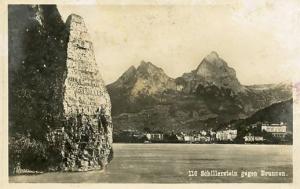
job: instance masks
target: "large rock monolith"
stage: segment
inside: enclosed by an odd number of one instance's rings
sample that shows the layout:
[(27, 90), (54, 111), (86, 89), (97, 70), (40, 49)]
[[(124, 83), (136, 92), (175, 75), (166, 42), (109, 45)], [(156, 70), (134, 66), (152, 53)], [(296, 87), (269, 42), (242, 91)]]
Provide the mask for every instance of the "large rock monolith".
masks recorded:
[[(70, 146), (75, 146), (75, 148), (64, 150), (65, 154), (67, 152), (66, 158), (68, 163), (74, 164), (72, 157), (75, 156), (75, 161), (78, 162), (78, 166), (86, 169), (88, 164), (89, 169), (95, 166), (104, 166), (109, 160), (109, 156), (111, 156), (112, 132), (111, 105), (109, 96), (104, 83), (102, 79), (96, 62), (92, 43), (83, 20), (80, 16), (73, 14), (69, 16), (67, 23), (67, 28), (69, 32), (69, 36), (67, 48), (66, 73), (66, 78), (64, 84), (65, 88), (63, 101), (64, 113), (66, 120), (66, 129), (69, 133), (69, 138), (65, 142), (70, 143)], [(65, 168), (74, 168), (74, 166), (68, 167)]]
[(96, 169), (104, 168), (113, 157), (112, 144), (112, 130), (111, 107), (110, 99), (96, 62), (92, 43), (83, 20), (80, 16), (74, 14), (70, 15), (64, 24), (55, 5), (9, 5), (9, 11), (9, 99), (9, 103), (10, 171), (14, 172), (16, 166), (26, 169), (45, 170), (59, 170), (72, 171)]

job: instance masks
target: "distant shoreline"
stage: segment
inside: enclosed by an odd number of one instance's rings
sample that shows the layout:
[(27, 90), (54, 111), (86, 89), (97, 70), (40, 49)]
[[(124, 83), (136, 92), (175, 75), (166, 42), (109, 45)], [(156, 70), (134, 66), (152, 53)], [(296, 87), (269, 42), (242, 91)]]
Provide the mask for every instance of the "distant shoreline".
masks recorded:
[(179, 144), (190, 145), (188, 144), (197, 145), (263, 145), (276, 146), (280, 145), (285, 146), (293, 146), (293, 144), (275, 144), (259, 143), (240, 143), (242, 144), (238, 143), (170, 143), (166, 142), (158, 143), (160, 142), (146, 143), (135, 143), (131, 142), (133, 143), (128, 142), (130, 143), (122, 142), (115, 142), (112, 144), (143, 144), (147, 145), (152, 144)]

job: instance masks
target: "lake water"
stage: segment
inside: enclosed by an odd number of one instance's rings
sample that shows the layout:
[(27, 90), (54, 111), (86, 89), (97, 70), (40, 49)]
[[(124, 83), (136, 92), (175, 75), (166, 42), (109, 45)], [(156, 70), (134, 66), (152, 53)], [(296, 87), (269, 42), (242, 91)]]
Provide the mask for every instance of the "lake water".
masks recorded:
[[(201, 183), (256, 182), (292, 182), (292, 146), (278, 145), (243, 145), (221, 144), (114, 144), (114, 159), (108, 166), (105, 171), (99, 171), (67, 173), (58, 172), (46, 173), (38, 175), (32, 175), (12, 176), (8, 179), (12, 182), (47, 183)], [(227, 172), (227, 176), (216, 176), (212, 175), (208, 176), (201, 175), (201, 171), (205, 173)], [(261, 176), (261, 171), (271, 172), (276, 172), (282, 176)], [(228, 172), (237, 172), (237, 176), (228, 176)], [(246, 172), (250, 172), (248, 175), (253, 177), (240, 176)]]

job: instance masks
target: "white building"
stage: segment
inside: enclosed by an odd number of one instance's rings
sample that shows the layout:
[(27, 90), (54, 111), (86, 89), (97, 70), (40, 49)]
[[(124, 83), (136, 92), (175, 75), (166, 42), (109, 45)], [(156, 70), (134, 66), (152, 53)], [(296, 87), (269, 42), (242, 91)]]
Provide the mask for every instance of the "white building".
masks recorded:
[(184, 137), (184, 141), (187, 142), (194, 142), (194, 136), (189, 135), (185, 135)]
[(261, 129), (263, 131), (265, 131), (272, 134), (275, 137), (284, 138), (286, 134), (287, 130), (287, 124), (285, 124), (281, 122), (280, 124), (262, 124)]
[(255, 136), (249, 135), (244, 137), (245, 142), (262, 142), (264, 140), (262, 136)]
[(147, 132), (146, 137), (149, 141), (162, 141), (164, 139), (164, 135), (159, 133), (148, 133)]
[(228, 129), (230, 130), (217, 131), (216, 135), (216, 139), (219, 141), (233, 141), (237, 136), (237, 130)]

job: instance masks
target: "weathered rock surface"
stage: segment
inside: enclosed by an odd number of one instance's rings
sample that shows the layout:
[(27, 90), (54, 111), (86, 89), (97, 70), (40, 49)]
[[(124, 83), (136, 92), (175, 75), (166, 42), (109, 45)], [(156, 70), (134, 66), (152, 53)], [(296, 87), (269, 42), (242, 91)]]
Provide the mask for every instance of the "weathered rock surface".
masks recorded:
[[(94, 55), (92, 43), (86, 29), (83, 19), (77, 15), (73, 14), (68, 17), (67, 23), (67, 27), (69, 34), (67, 53), (67, 64), (63, 105), (67, 124), (66, 125), (69, 134), (66, 142), (72, 147), (64, 150), (65, 156), (67, 163), (66, 169), (74, 169), (82, 167), (84, 168), (103, 167), (108, 163), (108, 156), (112, 155), (112, 128), (111, 109), (110, 98), (108, 94), (104, 83), (98, 70)], [(77, 166), (75, 162), (79, 162)]]
[(134, 111), (134, 112), (138, 111), (146, 106), (150, 104), (155, 104), (155, 100), (162, 100), (163, 95), (169, 90), (176, 90), (176, 85), (175, 80), (166, 75), (162, 68), (156, 66), (150, 62), (141, 61), (140, 65), (136, 68), (132, 66), (115, 82), (107, 86), (107, 88), (111, 93), (111, 98), (114, 103), (116, 107), (111, 111), (116, 112), (114, 113), (127, 111), (129, 112)]
[(184, 90), (189, 92), (194, 91), (195, 91), (198, 85), (200, 84), (204, 86), (213, 85), (217, 86), (219, 88), (227, 88), (231, 89), (235, 93), (239, 92), (243, 92), (245, 90), (243, 86), (241, 85), (236, 76), (236, 73), (234, 69), (228, 66), (228, 64), (222, 59), (221, 59), (217, 53), (213, 51), (202, 60), (202, 61), (196, 69), (189, 73), (184, 74), (182, 77), (186, 80), (189, 85), (185, 86)]
[[(37, 141), (39, 145), (43, 146), (43, 150), (35, 165), (22, 159), (22, 154), (17, 154), (18, 158), (9, 158), (19, 161), (20, 166), (25, 169), (78, 171), (102, 168), (112, 159), (112, 126), (110, 98), (107, 92), (96, 63), (92, 43), (83, 20), (80, 16), (72, 14), (68, 18), (66, 24), (62, 21), (56, 6), (50, 5), (9, 5), (9, 57), (10, 99), (9, 103), (10, 121), (10, 138), (19, 135), (28, 136), (30, 141)], [(33, 153), (31, 158), (36, 159)], [(11, 167), (15, 164), (10, 162)]]
[(166, 75), (164, 71), (160, 68), (154, 65), (150, 62), (148, 62), (142, 61), (138, 67), (136, 68), (132, 66), (115, 82), (111, 85), (108, 85), (109, 88), (118, 88), (120, 89), (125, 88), (130, 89), (130, 95), (134, 97), (140, 95), (153, 95), (161, 93), (169, 89), (170, 89), (174, 90), (176, 87), (175, 80)]
[(63, 115), (63, 104), (61, 103), (63, 99), (63, 91), (64, 73), (66, 69), (66, 56), (68, 33), (65, 25), (61, 18), (56, 6), (31, 5), (33, 6), (23, 5), (10, 5), (8, 8), (9, 29), (8, 33), (9, 39), (9, 104), (9, 117), (11, 126), (9, 130), (11, 134), (26, 132), (30, 132), (31, 137), (41, 140), (45, 137), (41, 133), (46, 130), (47, 125), (53, 125), (60, 126)]

